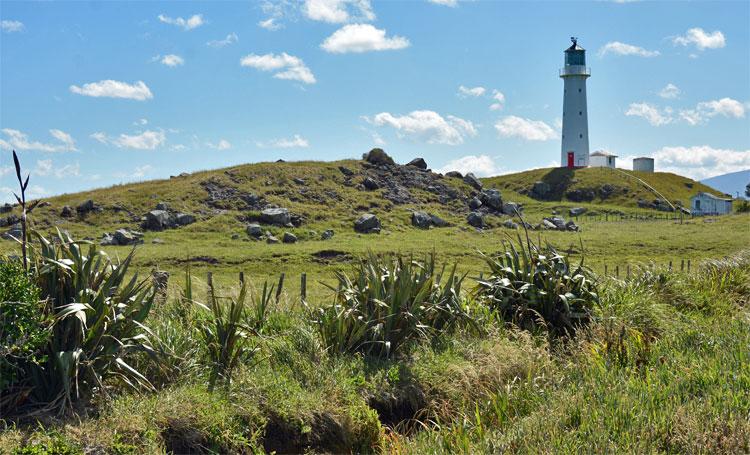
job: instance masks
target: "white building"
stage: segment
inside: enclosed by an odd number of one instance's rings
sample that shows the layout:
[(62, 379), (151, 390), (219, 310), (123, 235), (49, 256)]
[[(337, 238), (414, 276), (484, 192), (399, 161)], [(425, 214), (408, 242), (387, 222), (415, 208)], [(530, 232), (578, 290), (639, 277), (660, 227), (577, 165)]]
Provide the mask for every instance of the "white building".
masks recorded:
[(589, 166), (594, 167), (603, 167), (616, 168), (616, 158), (617, 156), (600, 150), (590, 154)]
[(586, 80), (590, 75), (590, 70), (586, 67), (585, 50), (577, 44), (577, 38), (571, 38), (573, 44), (565, 51), (565, 66), (560, 70), (559, 75), (564, 81), (563, 119), (561, 153), (561, 166), (570, 168), (579, 167), (585, 167), (589, 165), (589, 146), (587, 112)]
[(691, 198), (691, 210), (694, 215), (717, 215), (728, 214), (732, 212), (732, 199), (718, 197), (708, 193), (700, 192)]
[(652, 173), (654, 172), (654, 159), (649, 157), (639, 157), (633, 159), (633, 171), (647, 172)]

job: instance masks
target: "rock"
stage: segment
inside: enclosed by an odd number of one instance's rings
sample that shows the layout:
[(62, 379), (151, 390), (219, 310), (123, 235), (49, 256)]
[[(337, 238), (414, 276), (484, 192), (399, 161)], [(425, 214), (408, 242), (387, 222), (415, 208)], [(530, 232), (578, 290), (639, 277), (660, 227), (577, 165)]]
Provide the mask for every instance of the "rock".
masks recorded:
[(413, 226), (423, 229), (428, 229), (432, 224), (432, 219), (430, 215), (425, 212), (420, 211), (416, 211), (412, 213), (411, 222)]
[(482, 201), (480, 201), (478, 197), (474, 197), (470, 199), (469, 200), (469, 208), (473, 210), (475, 210), (482, 206)]
[(480, 229), (484, 227), (484, 215), (480, 212), (473, 211), (467, 216), (467, 220), (468, 224), (472, 226)]
[(425, 170), (427, 169), (427, 164), (425, 160), (423, 158), (419, 157), (412, 160), (408, 163), (407, 162), (407, 166), (411, 166), (416, 167), (420, 169)]
[(238, 240), (240, 239), (240, 235), (235, 233), (231, 235), (231, 239), (234, 240)]
[(481, 182), (475, 177), (473, 173), (468, 173), (463, 177), (463, 181), (471, 186), (475, 189), (479, 191), (481, 191), (483, 186)]
[(159, 202), (154, 209), (159, 210), (169, 211), (170, 209), (169, 205), (165, 202)]
[(190, 176), (190, 174), (186, 172), (183, 172), (179, 174), (179, 177), (186, 177)]
[(100, 241), (100, 245), (105, 246), (117, 245), (116, 240), (115, 240), (113, 235), (109, 233), (104, 233), (101, 240)]
[(576, 202), (588, 202), (592, 201), (595, 197), (595, 192), (591, 189), (577, 189), (569, 191), (564, 194), (568, 200)]
[(348, 168), (343, 166), (339, 166), (338, 168), (341, 173), (348, 177), (354, 175), (355, 173), (355, 172)]
[(481, 191), (479, 197), (483, 205), (491, 208), (495, 210), (502, 210), (503, 203), (500, 191), (496, 189), (489, 189)]
[(510, 229), (518, 229), (519, 225), (511, 220), (506, 220), (503, 222), (503, 226)]
[(60, 216), (65, 218), (69, 218), (74, 216), (74, 213), (72, 207), (66, 205), (66, 206), (63, 207), (61, 211)]
[(691, 215), (691, 211), (688, 209), (684, 207), (680, 207), (679, 209), (682, 213), (687, 215)]
[(376, 215), (367, 213), (361, 216), (354, 222), (354, 227), (355, 231), (362, 233), (379, 233), (381, 229), (381, 224), (379, 220)]
[(369, 190), (375, 190), (379, 188), (380, 188), (380, 186), (377, 181), (369, 177), (368, 177), (364, 179), (363, 184), (364, 187)]
[(502, 213), (508, 215), (512, 215), (510, 216), (516, 215), (517, 212), (520, 213), (522, 209), (520, 205), (514, 202), (505, 202), (507, 203), (503, 203), (502, 209)]
[(638, 207), (642, 208), (655, 209), (656, 205), (651, 202), (641, 199), (640, 198), (637, 202)]
[(269, 233), (267, 233), (266, 236), (266, 242), (269, 244), (275, 244), (279, 243), (279, 239)]
[(182, 226), (188, 225), (193, 223), (197, 220), (196, 219), (193, 215), (182, 213), (177, 213), (174, 218), (175, 225)]
[(0, 218), (0, 227), (2, 227), (11, 226), (20, 222), (21, 221), (19, 217), (15, 214), (11, 214), (4, 218)]
[(537, 199), (544, 199), (548, 197), (551, 190), (550, 185), (542, 181), (538, 181), (533, 184), (531, 191), (531, 197)]
[(131, 245), (143, 243), (142, 238), (142, 234), (132, 231), (125, 229), (119, 229), (114, 232), (113, 238), (116, 245)]
[(587, 209), (583, 207), (574, 207), (569, 210), (569, 215), (572, 216), (579, 216), (587, 212)]
[(446, 177), (454, 178), (463, 179), (463, 175), (460, 172), (456, 171), (450, 171), (445, 174)]
[(158, 238), (154, 238), (151, 242), (153, 244), (163, 244), (165, 243), (162, 239)]
[(601, 199), (606, 199), (610, 197), (615, 191), (615, 187), (609, 184), (605, 184), (598, 189), (598, 192)]
[(327, 240), (333, 237), (334, 235), (334, 231), (330, 229), (326, 230), (321, 234), (321, 239), (323, 240)]
[(306, 181), (301, 178), (295, 177), (294, 179), (293, 177), (293, 182), (298, 185), (306, 185)]
[(557, 229), (556, 225), (547, 219), (544, 219), (542, 222), (541, 227), (545, 229), (557, 230), (555, 229)]
[(565, 230), (566, 228), (566, 223), (564, 219), (560, 217), (554, 217), (550, 218), (546, 218), (544, 219), (549, 221), (554, 225), (556, 229), (561, 230)]
[(284, 208), (268, 208), (261, 211), (261, 220), (266, 223), (275, 225), (280, 226), (285, 226), (291, 223), (291, 218), (288, 209)]
[(93, 200), (89, 199), (81, 204), (76, 208), (77, 212), (82, 215), (87, 213), (96, 209), (96, 206)]
[(292, 243), (296, 243), (298, 239), (293, 233), (288, 232), (284, 232), (282, 239), (284, 244), (285, 243), (289, 244)]
[(264, 234), (260, 225), (255, 223), (253, 224), (249, 224), (246, 228), (246, 233), (252, 237), (258, 238), (262, 236)]
[(657, 210), (667, 212), (674, 212), (675, 210), (668, 202), (661, 199), (656, 199), (652, 202)]
[(162, 210), (152, 210), (145, 215), (145, 219), (142, 225), (144, 229), (152, 230), (157, 231), (165, 229), (173, 224), (169, 212)]
[(4, 204), (0, 206), (0, 214), (8, 213), (12, 211), (13, 207), (11, 204), (7, 203)]
[(432, 223), (435, 227), (445, 227), (449, 226), (449, 223), (438, 216), (433, 214), (430, 215)]
[(579, 229), (579, 227), (571, 220), (572, 221), (568, 221), (565, 225), (565, 229), (569, 231), (578, 231)]
[(363, 155), (363, 159), (368, 162), (375, 165), (391, 165), (395, 164), (394, 160), (383, 150), (380, 148), (374, 148), (367, 153)]

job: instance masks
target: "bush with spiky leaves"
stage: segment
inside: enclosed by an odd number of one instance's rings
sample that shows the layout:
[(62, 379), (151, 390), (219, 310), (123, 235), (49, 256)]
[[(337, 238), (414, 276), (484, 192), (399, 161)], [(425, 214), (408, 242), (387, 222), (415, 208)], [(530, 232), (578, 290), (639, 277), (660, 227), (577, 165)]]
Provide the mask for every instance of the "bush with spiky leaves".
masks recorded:
[(460, 322), (467, 322), (471, 319), (459, 295), (464, 276), (456, 275), (455, 265), (445, 277), (445, 267), (437, 268), (434, 254), (429, 254), (422, 262), (396, 255), (380, 257), (370, 253), (356, 265), (351, 276), (341, 271), (336, 272), (338, 286), (330, 289), (335, 291), (334, 302), (330, 305), (311, 311), (311, 317), (326, 347), (332, 351), (339, 353), (361, 352), (372, 357), (386, 358), (395, 355), (411, 342), (426, 339), (450, 329)]
[(489, 277), (479, 279), (473, 293), (480, 301), (484, 302), (506, 320), (526, 329), (532, 329), (544, 325), (552, 336), (574, 333), (577, 326), (584, 325), (590, 321), (593, 309), (599, 302), (599, 297), (592, 272), (584, 266), (583, 259), (576, 265), (550, 245), (541, 246), (537, 245), (527, 238), (525, 243), (519, 234), (516, 242), (509, 240), (503, 242), (504, 251), (496, 255), (483, 256), (490, 269)]

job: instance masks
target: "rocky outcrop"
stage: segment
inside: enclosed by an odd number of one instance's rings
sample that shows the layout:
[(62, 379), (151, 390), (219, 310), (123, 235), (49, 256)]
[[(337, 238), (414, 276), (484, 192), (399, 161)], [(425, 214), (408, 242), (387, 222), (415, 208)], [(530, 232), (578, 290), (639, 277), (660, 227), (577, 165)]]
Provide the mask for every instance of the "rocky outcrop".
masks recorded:
[(569, 212), (570, 216), (578, 216), (582, 215), (587, 212), (587, 209), (583, 207), (575, 207), (570, 209), (569, 208)]
[(70, 218), (74, 216), (74, 211), (72, 207), (65, 205), (61, 210), (60, 216), (64, 218)]
[(107, 233), (103, 234), (100, 244), (104, 246), (125, 246), (141, 244), (143, 243), (143, 234), (140, 232), (122, 228), (115, 231), (114, 234)]
[(15, 214), (11, 214), (6, 217), (2, 218), (0, 218), (0, 227), (12, 226), (20, 222), (21, 221), (19, 217)]
[(575, 189), (566, 192), (565, 197), (569, 200), (575, 202), (590, 202), (595, 198), (596, 194), (594, 190), (590, 189)]
[(158, 231), (175, 228), (188, 225), (194, 223), (196, 220), (195, 216), (185, 213), (172, 211), (168, 204), (160, 201), (155, 209), (146, 213), (142, 219), (141, 225), (143, 229), (154, 231)]
[(484, 220), (484, 216), (481, 212), (473, 211), (467, 216), (467, 220), (468, 224), (474, 227), (479, 229), (484, 228), (485, 224)]
[(255, 238), (259, 238), (263, 235), (263, 231), (260, 225), (255, 223), (246, 226), (246, 233), (250, 236)]
[(298, 239), (297, 236), (292, 233), (288, 232), (284, 232), (282, 239), (283, 243), (289, 244), (294, 243), (296, 243)]
[(20, 240), (22, 237), (22, 228), (20, 223), (14, 225), (8, 230), (0, 235), (3, 239), (10, 240), (16, 239)]
[(426, 170), (427, 168), (427, 164), (425, 160), (423, 158), (419, 157), (412, 160), (408, 163), (407, 162), (407, 166), (411, 166), (415, 167), (419, 169)]
[(502, 212), (503, 214), (513, 216), (521, 212), (522, 208), (518, 203), (512, 202), (504, 202), (502, 208)]
[(12, 211), (13, 207), (11, 204), (7, 203), (0, 205), (0, 214), (8, 213)]
[(531, 189), (530, 196), (535, 199), (546, 199), (550, 197), (551, 189), (550, 185), (545, 182), (541, 181), (536, 181), (533, 185)]
[(362, 183), (364, 187), (368, 190), (376, 190), (380, 188), (380, 186), (377, 181), (370, 177), (366, 177), (363, 181)]
[(482, 183), (478, 180), (473, 173), (468, 173), (464, 176), (463, 177), (463, 181), (475, 189), (479, 191), (481, 191), (483, 187)]
[(495, 189), (487, 189), (480, 192), (479, 198), (484, 206), (496, 211), (502, 211), (503, 206), (503, 202), (501, 194), (499, 190)]
[(93, 200), (90, 199), (82, 203), (77, 206), (76, 211), (79, 216), (84, 216), (91, 212), (96, 211), (100, 211), (102, 210), (99, 205), (95, 204)]
[(360, 216), (354, 223), (354, 228), (356, 232), (363, 233), (379, 233), (381, 229), (381, 223), (377, 216), (373, 214), (367, 214)]
[(371, 164), (378, 165), (394, 165), (395, 161), (381, 148), (374, 148), (367, 153), (363, 155), (363, 160), (364, 160)]
[(561, 217), (552, 217), (548, 218), (544, 218), (542, 222), (542, 227), (546, 229), (552, 230), (563, 231), (578, 231), (579, 228), (572, 220), (567, 222)]
[(445, 172), (445, 176), (451, 178), (463, 179), (463, 175), (460, 172), (456, 171), (450, 171), (446, 173)]
[(261, 221), (265, 223), (274, 225), (279, 226), (287, 226), (291, 225), (291, 217), (288, 209), (284, 208), (267, 208), (261, 211)]

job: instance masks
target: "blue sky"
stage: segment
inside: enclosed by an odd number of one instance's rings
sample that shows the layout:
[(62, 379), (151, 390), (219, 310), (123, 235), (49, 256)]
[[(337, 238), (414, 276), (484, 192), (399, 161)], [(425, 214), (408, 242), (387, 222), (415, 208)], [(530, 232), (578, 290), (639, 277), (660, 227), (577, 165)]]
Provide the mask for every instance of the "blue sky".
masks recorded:
[(0, 2), (0, 200), (9, 200), (14, 181), (9, 149), (16, 148), (25, 167), (32, 172), (33, 196), (43, 196), (242, 163), (277, 160), (329, 160), (357, 157), (374, 146), (382, 147), (401, 163), (422, 155), (432, 168), (490, 175), (559, 164), (563, 84), (557, 75), (571, 35), (587, 50), (590, 148), (607, 150), (620, 156), (620, 166), (628, 168), (631, 156), (655, 156), (657, 168), (699, 178), (750, 168), (750, 2), (551, 2), (300, 0), (259, 2)]

